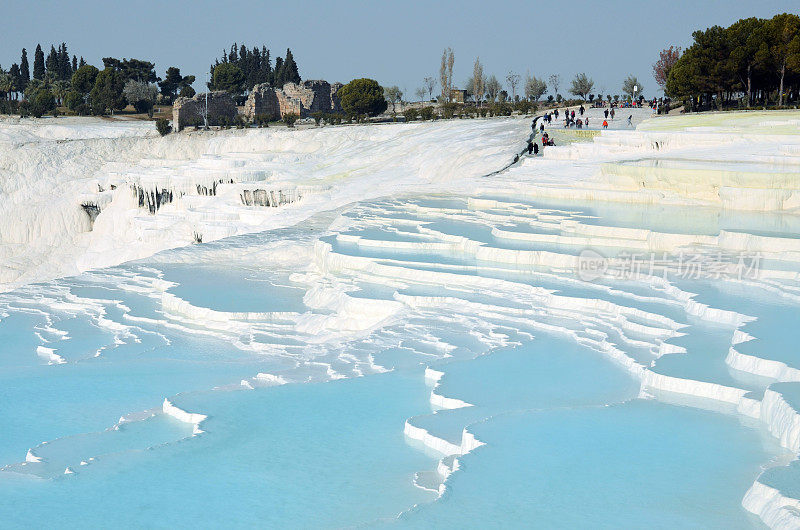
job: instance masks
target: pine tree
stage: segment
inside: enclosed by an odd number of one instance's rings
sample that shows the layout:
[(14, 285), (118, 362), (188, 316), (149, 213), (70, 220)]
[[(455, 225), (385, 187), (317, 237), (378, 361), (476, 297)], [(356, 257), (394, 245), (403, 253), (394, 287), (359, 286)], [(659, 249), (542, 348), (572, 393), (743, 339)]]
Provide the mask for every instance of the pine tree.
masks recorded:
[(78, 64), (77, 57), (74, 55), (73, 54), (72, 61), (72, 72), (74, 73), (78, 68)]
[(78, 68), (79, 68), (86, 65), (87, 64), (83, 57), (81, 55), (81, 57), (78, 64)]
[(45, 75), (45, 66), (44, 55), (40, 44), (37, 44), (34, 57), (33, 76), (34, 79), (43, 80)]
[(293, 57), (291, 50), (287, 48), (286, 58), (284, 62), (284, 74), (283, 72), (284, 83), (288, 82), (297, 83), (301, 81), (297, 65)]
[(30, 80), (30, 76), (29, 65), (27, 56), (27, 52), (24, 47), (22, 50), (20, 66), (19, 67), (19, 73), (20, 81), (24, 86), (21, 88), (24, 90)]

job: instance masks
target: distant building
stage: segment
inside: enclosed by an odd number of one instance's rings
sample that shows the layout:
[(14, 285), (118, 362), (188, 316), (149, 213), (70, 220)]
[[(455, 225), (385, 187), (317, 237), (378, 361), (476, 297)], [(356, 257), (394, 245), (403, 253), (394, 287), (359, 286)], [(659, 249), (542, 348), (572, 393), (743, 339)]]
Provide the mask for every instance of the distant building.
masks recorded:
[(464, 104), (467, 101), (468, 95), (466, 90), (456, 89), (451, 89), (451, 98), (452, 102)]

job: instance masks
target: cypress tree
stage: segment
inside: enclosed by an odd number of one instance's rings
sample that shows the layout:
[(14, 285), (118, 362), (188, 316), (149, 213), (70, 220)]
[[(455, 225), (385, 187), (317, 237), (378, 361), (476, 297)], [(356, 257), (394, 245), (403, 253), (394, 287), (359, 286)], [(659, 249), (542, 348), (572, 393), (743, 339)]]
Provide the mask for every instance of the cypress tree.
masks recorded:
[[(22, 48), (21, 61), (19, 68), (19, 73), (21, 84), (26, 85), (30, 80), (30, 76), (29, 65), (27, 56), (27, 52), (25, 48)], [(24, 90), (24, 86), (22, 87)]]
[(33, 76), (34, 79), (43, 80), (45, 75), (45, 66), (44, 55), (40, 44), (37, 44), (34, 57)]
[(86, 62), (82, 56), (81, 56), (80, 60), (78, 64), (78, 68), (79, 68), (86, 65)]
[(58, 55), (53, 45), (51, 45), (51, 49), (48, 55), (45, 63), (47, 72), (58, 77)]
[(287, 52), (283, 67), (284, 71), (283, 75), (284, 83), (288, 82), (299, 83), (301, 80), (298, 69), (297, 65), (293, 57), (291, 50), (287, 48)]
[(12, 92), (18, 92), (22, 91), (24, 87), (21, 87), (22, 82), (20, 70), (19, 66), (15, 62), (11, 67), (9, 71), (12, 81)]
[(72, 61), (72, 72), (74, 73), (78, 68), (78, 64), (77, 57), (74, 55), (73, 54)]
[(276, 59), (274, 72), (273, 73), (273, 86), (277, 88), (282, 88), (284, 83), (284, 77), (283, 58), (277, 57)]
[(261, 73), (260, 77), (261, 81), (259, 82), (272, 82), (272, 70), (271, 66), (270, 53), (268, 49), (264, 46), (262, 46), (261, 61), (260, 69)]

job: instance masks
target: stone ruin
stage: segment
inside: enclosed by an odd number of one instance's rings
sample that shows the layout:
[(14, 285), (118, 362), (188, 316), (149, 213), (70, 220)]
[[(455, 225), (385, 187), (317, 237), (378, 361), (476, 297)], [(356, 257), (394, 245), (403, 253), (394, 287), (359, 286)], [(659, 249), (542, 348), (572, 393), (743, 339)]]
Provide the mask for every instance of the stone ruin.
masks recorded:
[(330, 84), (322, 80), (308, 80), (300, 83), (286, 83), (282, 89), (276, 89), (267, 83), (256, 85), (249, 95), (244, 107), (244, 114), (247, 119), (252, 121), (258, 115), (265, 115), (273, 119), (281, 118), (287, 114), (292, 114), (302, 117), (307, 117), (316, 112), (337, 112), (342, 110), (336, 94), (343, 85), (339, 83)]
[[(206, 102), (206, 93), (200, 93), (191, 98), (179, 97), (173, 104), (173, 128), (180, 131), (184, 126), (204, 125), (204, 113)], [(223, 91), (208, 92), (208, 125), (232, 124), (238, 113), (236, 105), (231, 95)]]

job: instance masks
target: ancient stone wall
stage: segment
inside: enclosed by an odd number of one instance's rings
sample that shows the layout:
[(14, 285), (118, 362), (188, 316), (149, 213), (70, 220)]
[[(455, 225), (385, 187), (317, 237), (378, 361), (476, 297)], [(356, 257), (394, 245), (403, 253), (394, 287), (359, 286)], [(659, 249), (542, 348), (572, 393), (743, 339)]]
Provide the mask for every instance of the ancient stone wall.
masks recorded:
[(341, 104), (338, 96), (338, 92), (344, 85), (338, 82), (334, 82), (336, 83), (331, 84), (331, 91), (330, 95), (331, 103), (331, 110), (335, 112), (341, 112), (342, 110)]
[(247, 120), (253, 121), (257, 115), (262, 115), (269, 116), (269, 119), (276, 119), (282, 115), (280, 102), (276, 91), (269, 83), (264, 83), (255, 86), (249, 95), (244, 106), (244, 114)]
[[(206, 93), (196, 94), (193, 98), (178, 98), (173, 105), (173, 126), (177, 131), (188, 125), (202, 125), (204, 121), (203, 115), (206, 103)], [(208, 121), (210, 125), (218, 125), (222, 122), (233, 123), (238, 113), (234, 100), (229, 93), (222, 91), (208, 93)]]
[(291, 83), (286, 83), (282, 89), (276, 89), (267, 83), (256, 85), (250, 93), (244, 107), (244, 116), (252, 122), (257, 115), (267, 115), (273, 118), (282, 117), (287, 114), (292, 114), (302, 117), (307, 117), (316, 112), (338, 112), (342, 110), (339, 100), (336, 94), (343, 85), (339, 83), (330, 84), (322, 80), (307, 80), (299, 84)]

